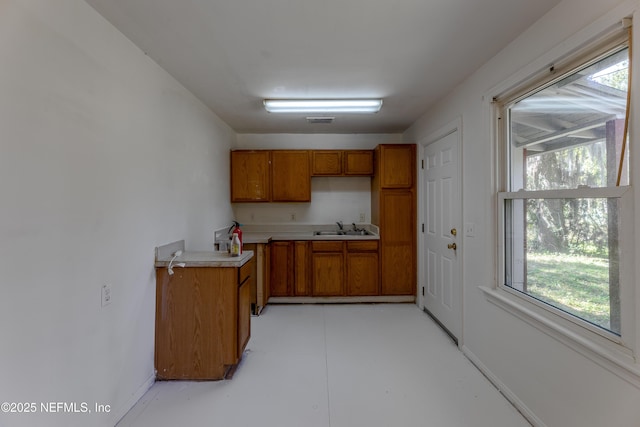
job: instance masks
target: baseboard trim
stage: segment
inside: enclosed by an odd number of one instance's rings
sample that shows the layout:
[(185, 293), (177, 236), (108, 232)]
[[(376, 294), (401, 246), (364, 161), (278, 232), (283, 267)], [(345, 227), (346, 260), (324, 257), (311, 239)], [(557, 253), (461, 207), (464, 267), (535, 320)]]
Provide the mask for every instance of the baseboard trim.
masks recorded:
[(535, 427), (547, 427), (545, 423), (536, 416), (519, 398), (482, 363), (464, 344), (461, 348), (463, 353), (478, 369), (515, 408), (519, 412)]
[(124, 404), (117, 410), (113, 412), (112, 425), (117, 425), (142, 397), (153, 385), (156, 379), (155, 373), (148, 378)]
[(342, 297), (270, 297), (267, 303), (282, 304), (302, 304), (343, 303), (411, 303), (415, 302), (416, 298), (413, 294), (409, 296), (364, 296)]
[(423, 312), (427, 314), (435, 323), (439, 325), (442, 330), (446, 333), (455, 344), (457, 348), (458, 347), (460, 346), (457, 338), (444, 324), (425, 307), (422, 308)]

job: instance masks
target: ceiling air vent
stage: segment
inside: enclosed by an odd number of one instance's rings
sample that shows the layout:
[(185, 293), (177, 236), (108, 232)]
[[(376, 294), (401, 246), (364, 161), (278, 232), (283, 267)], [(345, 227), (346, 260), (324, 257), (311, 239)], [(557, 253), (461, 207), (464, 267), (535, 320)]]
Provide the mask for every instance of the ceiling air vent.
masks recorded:
[(311, 124), (328, 124), (332, 123), (335, 119), (335, 117), (306, 117), (307, 122)]

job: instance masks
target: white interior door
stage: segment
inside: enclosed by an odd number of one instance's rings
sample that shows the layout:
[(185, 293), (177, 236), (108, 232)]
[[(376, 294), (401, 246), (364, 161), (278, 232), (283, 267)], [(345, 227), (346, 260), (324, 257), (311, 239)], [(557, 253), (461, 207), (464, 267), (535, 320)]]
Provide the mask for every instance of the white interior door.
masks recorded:
[(424, 147), (424, 163), (423, 208), (425, 224), (423, 248), (423, 261), (426, 287), (423, 302), (424, 306), (456, 340), (460, 338), (462, 323), (461, 285), (459, 270), (459, 259), (461, 239), (460, 225), (461, 217), (461, 208), (458, 172), (459, 131), (455, 130)]

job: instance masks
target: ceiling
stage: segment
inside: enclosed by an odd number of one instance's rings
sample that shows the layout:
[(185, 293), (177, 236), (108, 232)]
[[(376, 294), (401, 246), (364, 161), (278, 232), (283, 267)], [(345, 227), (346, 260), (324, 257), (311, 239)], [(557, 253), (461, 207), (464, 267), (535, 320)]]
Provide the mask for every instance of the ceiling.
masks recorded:
[[(174, 0), (86, 0), (102, 15), (203, 102), (238, 133), (396, 133), (404, 131), (434, 104), (561, 0)], [(278, 115), (265, 112), (261, 101), (266, 98), (334, 98), (380, 97), (384, 99), (382, 111), (368, 115), (338, 115), (332, 124), (308, 124), (305, 115)]]

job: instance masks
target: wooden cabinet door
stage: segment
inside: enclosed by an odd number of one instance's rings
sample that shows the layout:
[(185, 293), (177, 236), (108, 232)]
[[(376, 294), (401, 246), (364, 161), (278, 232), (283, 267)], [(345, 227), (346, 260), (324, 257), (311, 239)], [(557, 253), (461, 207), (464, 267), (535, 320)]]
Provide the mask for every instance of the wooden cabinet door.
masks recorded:
[(313, 253), (312, 258), (312, 271), (313, 275), (312, 282), (312, 290), (313, 296), (344, 296), (344, 256), (342, 252), (339, 253), (335, 252), (333, 253)]
[(369, 241), (347, 241), (347, 247), (346, 264), (347, 274), (346, 287), (348, 296), (367, 296), (380, 295), (379, 266), (379, 245), (378, 241)]
[(351, 176), (363, 176), (372, 175), (374, 171), (373, 162), (373, 151), (369, 150), (348, 150), (344, 152), (344, 174)]
[(334, 150), (315, 150), (311, 152), (312, 175), (317, 176), (338, 176), (343, 174), (343, 152)]
[(269, 201), (271, 197), (270, 186), (270, 151), (231, 151), (231, 202), (265, 202)]
[(293, 284), (293, 267), (292, 263), (293, 257), (293, 242), (285, 241), (277, 241), (271, 243), (270, 256), (270, 296), (275, 297), (284, 297), (293, 295), (292, 282)]
[(414, 194), (412, 190), (384, 190), (380, 192), (381, 252), (381, 294), (386, 295), (410, 295), (416, 292), (416, 225)]
[(309, 296), (311, 289), (309, 282), (310, 281), (309, 274), (309, 253), (308, 249), (309, 245), (307, 241), (295, 241), (294, 246), (294, 296)]
[(379, 180), (381, 188), (412, 188), (414, 184), (414, 178), (416, 165), (415, 156), (415, 145), (411, 144), (405, 144), (393, 145), (382, 145), (378, 146), (376, 153), (379, 157), (377, 161), (379, 165)]
[(312, 285), (312, 296), (344, 296), (345, 292), (344, 281), (345, 281), (344, 254), (344, 241), (311, 241), (312, 259), (311, 267)]
[(238, 313), (238, 268), (216, 268), (202, 267), (178, 269), (171, 277), (165, 268), (156, 269), (156, 317), (155, 340), (155, 364), (158, 379), (188, 379), (207, 380), (222, 379), (226, 370), (226, 365), (237, 363)]
[(251, 306), (251, 291), (249, 279), (247, 279), (240, 286), (238, 290), (238, 328), (237, 351), (237, 356), (238, 360), (241, 359), (244, 350), (249, 340), (250, 336)]
[(305, 150), (280, 150), (271, 152), (272, 170), (272, 201), (277, 202), (309, 202), (311, 199), (311, 176), (310, 169), (309, 152)]
[(379, 295), (379, 261), (377, 252), (356, 252), (347, 254), (347, 296), (366, 296)]
[(257, 303), (258, 285), (258, 265), (257, 261), (258, 257), (258, 253), (257, 244), (253, 243), (252, 244), (246, 243), (248, 244), (243, 244), (243, 251), (254, 251), (254, 257), (249, 260), (245, 265), (249, 264), (250, 272), (249, 280), (250, 296), (250, 302), (254, 307)]

